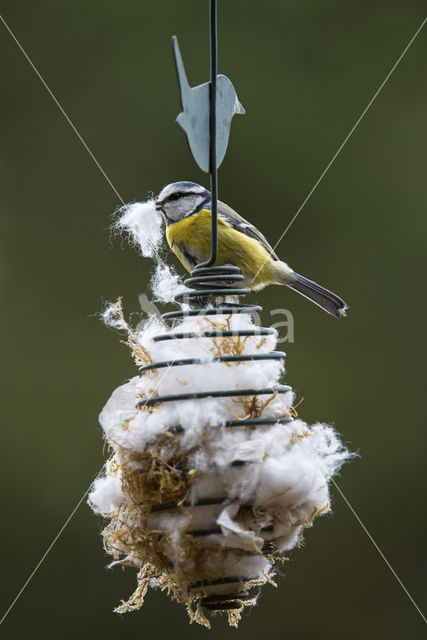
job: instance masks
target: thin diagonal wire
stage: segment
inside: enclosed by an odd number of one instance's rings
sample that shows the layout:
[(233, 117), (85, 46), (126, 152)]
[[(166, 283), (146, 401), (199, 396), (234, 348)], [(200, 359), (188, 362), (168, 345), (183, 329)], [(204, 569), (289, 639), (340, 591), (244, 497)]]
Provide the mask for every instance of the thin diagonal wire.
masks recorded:
[[(72, 511), (59, 531), (56, 535), (39, 561), (14, 599), (4, 614), (0, 621), (0, 625), (2, 624), (34, 576), (65, 529), (75, 514), (89, 492), (94, 480), (86, 490)], [(174, 360), (165, 372), (146, 400), (146, 402), (151, 398), (167, 375), (172, 367), (175, 360)], [(99, 477), (103, 469), (102, 467), (95, 478), (95, 480)]]
[(253, 282), (263, 268), (269, 257), (275, 250), (294, 222), (311, 197), (350, 138), (366, 114), (381, 91), (417, 37), (427, 21), (427, 16), (421, 24), (385, 78), (345, 138), (308, 194), (270, 252), (268, 256), (251, 281)]
[[(360, 518), (340, 488), (331, 476), (330, 480), (338, 491), (345, 502), (376, 549), (394, 576), (403, 590), (418, 612), (426, 624), (427, 620), (419, 607), (391, 565)], [(266, 383), (269, 384), (269, 383), (261, 367), (260, 371), (264, 378)]]
[(33, 570), (20, 590), (4, 614), (0, 621), (0, 625), (2, 624), (26, 588), (37, 571), (40, 567), (55, 544), (71, 520), (85, 498), (90, 488), (90, 486), (84, 493), (72, 511), (59, 531), (56, 535), (47, 549)]
[(411, 602), (418, 612), (425, 623), (427, 624), (427, 620), (420, 608), (415, 601), (407, 589), (378, 545), (346, 497), (335, 481), (331, 478), (332, 483), (338, 491), (345, 502), (372, 543), (377, 551), (380, 555)]
[[(80, 141), (122, 204), (126, 204), (123, 199), (100, 164), (75, 126), (69, 117), (24, 49), (4, 19), (0, 14), (0, 19), (11, 36), (41, 82)], [(9, 614), (34, 576), (73, 517), (87, 495), (93, 483), (92, 482), (81, 497), (61, 528), (54, 538), (41, 558), (12, 602), (4, 614), (0, 621), (0, 626)], [(152, 392), (147, 400), (150, 398), (164, 379), (173, 365), (171, 364), (166, 371)], [(96, 480), (99, 476), (102, 470), (96, 475)]]
[(4, 19), (0, 14), (0, 19), (16, 44), (49, 94), (72, 129), (77, 136), (81, 143), (92, 159), (122, 204), (126, 204), (118, 191), (115, 187), (95, 156), (63, 108), (30, 58)]

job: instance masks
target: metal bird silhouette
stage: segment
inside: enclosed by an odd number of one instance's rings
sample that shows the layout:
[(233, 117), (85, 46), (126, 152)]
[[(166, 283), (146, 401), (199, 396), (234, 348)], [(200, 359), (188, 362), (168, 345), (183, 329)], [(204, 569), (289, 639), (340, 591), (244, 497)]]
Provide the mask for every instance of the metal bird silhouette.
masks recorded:
[[(172, 39), (174, 56), (178, 78), (182, 110), (177, 118), (177, 122), (185, 131), (190, 149), (194, 159), (202, 171), (209, 172), (209, 149), (210, 145), (209, 122), (210, 114), (209, 91), (209, 82), (193, 87), (189, 85), (178, 43), (177, 37), (173, 35)], [(216, 124), (216, 137), (217, 169), (223, 161), (227, 149), (232, 118), (236, 114), (245, 114), (245, 110), (238, 100), (236, 92), (232, 83), (226, 75), (220, 74), (217, 77)]]

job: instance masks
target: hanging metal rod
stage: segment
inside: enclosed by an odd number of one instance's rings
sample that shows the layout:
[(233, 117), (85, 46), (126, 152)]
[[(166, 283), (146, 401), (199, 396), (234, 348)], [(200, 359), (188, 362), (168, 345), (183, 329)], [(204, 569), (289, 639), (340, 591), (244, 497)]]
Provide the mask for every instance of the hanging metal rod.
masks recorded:
[(218, 231), (217, 212), (218, 190), (217, 156), (216, 149), (216, 106), (217, 84), (217, 0), (210, 0), (210, 85), (209, 89), (210, 107), (210, 117), (209, 121), (210, 141), (209, 166), (211, 191), (211, 256), (209, 260), (197, 266), (201, 268), (209, 267), (215, 264), (218, 252)]

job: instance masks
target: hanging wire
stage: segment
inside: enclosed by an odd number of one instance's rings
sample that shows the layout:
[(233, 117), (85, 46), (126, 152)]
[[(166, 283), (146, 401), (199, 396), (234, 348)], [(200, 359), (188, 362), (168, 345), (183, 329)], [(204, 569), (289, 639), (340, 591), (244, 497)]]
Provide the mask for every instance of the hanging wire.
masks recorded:
[(209, 98), (210, 102), (209, 119), (210, 143), (209, 150), (209, 165), (211, 192), (211, 256), (209, 260), (197, 266), (195, 271), (205, 268), (213, 266), (216, 262), (218, 250), (218, 223), (217, 218), (218, 184), (217, 158), (216, 147), (216, 107), (217, 85), (217, 0), (210, 0), (210, 75)]

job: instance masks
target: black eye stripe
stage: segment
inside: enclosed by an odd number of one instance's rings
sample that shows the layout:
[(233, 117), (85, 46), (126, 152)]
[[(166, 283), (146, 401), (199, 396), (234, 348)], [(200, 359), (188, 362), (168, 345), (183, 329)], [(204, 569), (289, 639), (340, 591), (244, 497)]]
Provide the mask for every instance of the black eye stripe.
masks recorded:
[(171, 201), (176, 200), (182, 197), (192, 196), (203, 195), (200, 193), (196, 192), (192, 191), (194, 192), (177, 192), (173, 193), (164, 200), (164, 203)]

